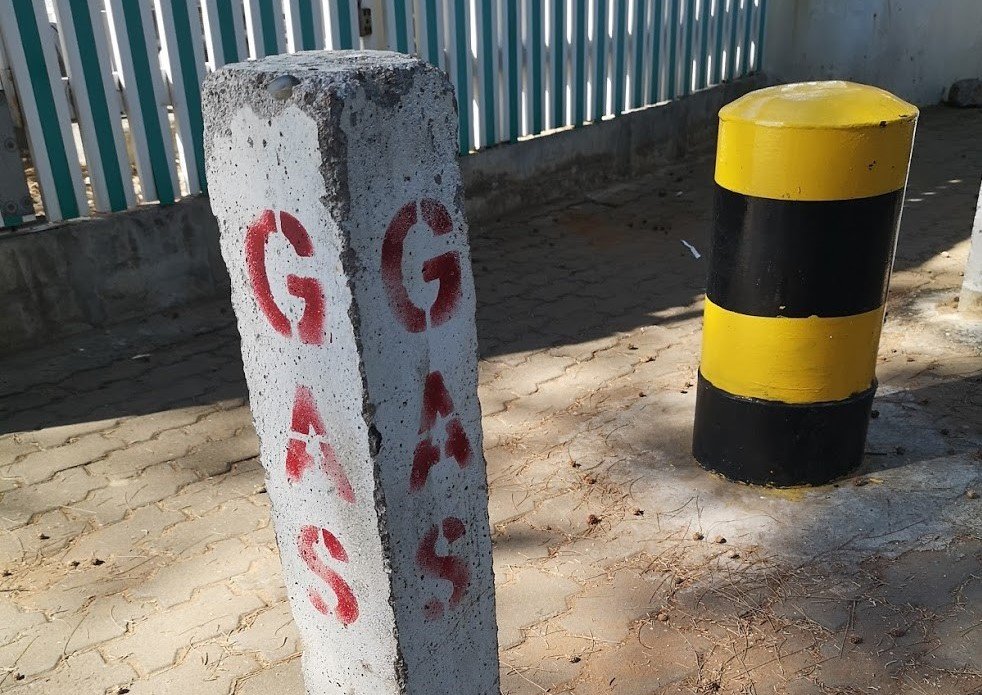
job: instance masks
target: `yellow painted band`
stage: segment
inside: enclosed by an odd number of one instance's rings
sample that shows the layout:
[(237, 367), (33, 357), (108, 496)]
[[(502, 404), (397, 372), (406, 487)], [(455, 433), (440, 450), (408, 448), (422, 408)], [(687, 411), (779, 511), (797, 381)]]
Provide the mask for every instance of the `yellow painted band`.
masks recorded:
[(734, 395), (788, 403), (802, 404), (842, 400), (869, 388), (874, 380), (877, 351), (884, 311), (883, 307), (853, 316), (825, 318), (816, 317), (802, 318), (764, 317), (739, 314), (719, 307), (707, 298), (705, 302), (701, 372), (714, 386)]
[(844, 82), (822, 82), (786, 85), (755, 91), (721, 109), (715, 179), (719, 185), (734, 192), (763, 198), (810, 201), (851, 199), (875, 196), (903, 188), (906, 181), (918, 110), (913, 106), (880, 89)]

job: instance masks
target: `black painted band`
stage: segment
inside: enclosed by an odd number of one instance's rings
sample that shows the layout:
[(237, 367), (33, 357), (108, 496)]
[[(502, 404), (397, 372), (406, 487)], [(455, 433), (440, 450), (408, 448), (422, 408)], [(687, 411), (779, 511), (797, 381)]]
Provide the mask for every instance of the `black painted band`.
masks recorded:
[(848, 316), (870, 311), (884, 304), (903, 199), (903, 189), (870, 198), (838, 201), (798, 201), (761, 198), (735, 193), (716, 184), (713, 237), (707, 295), (716, 305), (741, 314), (771, 317)]
[(703, 467), (738, 481), (779, 486), (828, 483), (862, 464), (869, 416), (877, 384), (866, 391), (843, 401), (802, 405), (780, 403), (734, 396), (714, 386), (699, 373), (692, 453)]

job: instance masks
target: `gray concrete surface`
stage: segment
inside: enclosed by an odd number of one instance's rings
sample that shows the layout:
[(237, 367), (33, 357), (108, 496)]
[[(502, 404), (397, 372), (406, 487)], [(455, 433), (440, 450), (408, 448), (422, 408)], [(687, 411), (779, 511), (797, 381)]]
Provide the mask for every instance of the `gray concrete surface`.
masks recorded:
[[(188, 198), (172, 206), (153, 205), (122, 213), (72, 221), (48, 227), (0, 233), (0, 288), (7, 300), (7, 309), (0, 317), (0, 356), (61, 337), (112, 325), (155, 312), (228, 295), (228, 277), (219, 255), (217, 230), (206, 198)], [(529, 205), (537, 205), (633, 175), (647, 167), (678, 161), (691, 147), (703, 145), (714, 137), (717, 111), (722, 105), (765, 83), (763, 76), (754, 76), (597, 124), (511, 145), (501, 145), (461, 159), (469, 220), (491, 219)]]
[[(685, 163), (471, 228), (480, 346), (479, 385), (489, 475), (503, 693), (651, 694), (655, 693), (898, 694), (978, 695), (982, 672), (982, 328), (955, 309), (982, 166), (978, 112), (931, 108), (920, 122), (878, 370), (880, 385), (864, 468), (831, 486), (775, 491), (729, 483), (698, 468), (689, 454), (705, 265), (682, 242), (705, 252), (710, 218), (712, 158), (708, 149), (693, 153)], [(0, 692), (7, 693), (301, 694), (298, 636), (289, 617), (229, 307), (218, 301), (5, 358), (0, 375)]]

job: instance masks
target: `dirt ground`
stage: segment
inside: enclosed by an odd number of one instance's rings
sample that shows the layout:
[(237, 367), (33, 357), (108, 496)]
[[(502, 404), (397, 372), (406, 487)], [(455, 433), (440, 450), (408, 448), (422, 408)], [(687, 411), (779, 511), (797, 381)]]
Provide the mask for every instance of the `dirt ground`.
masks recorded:
[[(930, 108), (921, 115), (878, 369), (880, 384), (863, 468), (832, 485), (777, 491), (731, 483), (700, 469), (689, 455), (711, 209), (712, 152), (694, 152), (683, 164), (471, 229), (481, 345), (480, 378), (495, 554), (502, 692), (643, 695), (667, 693), (982, 694), (982, 322), (962, 317), (955, 308), (982, 168), (982, 111)], [(220, 302), (162, 315), (4, 359), (0, 371), (0, 693), (300, 694), (300, 646), (286, 603), (230, 309)]]

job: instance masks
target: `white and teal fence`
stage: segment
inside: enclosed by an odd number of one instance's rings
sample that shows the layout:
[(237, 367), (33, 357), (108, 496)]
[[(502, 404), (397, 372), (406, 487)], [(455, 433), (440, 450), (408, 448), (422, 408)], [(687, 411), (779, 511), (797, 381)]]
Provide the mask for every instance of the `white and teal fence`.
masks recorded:
[[(460, 148), (462, 153), (564, 127), (577, 126), (684, 95), (757, 70), (760, 64), (765, 0), (0, 0), (0, 84), (18, 111), (30, 148), (34, 179), (39, 184), (45, 218), (54, 221), (131, 208), (141, 203), (167, 203), (205, 190), (199, 86), (205, 73), (232, 62), (283, 52), (312, 49), (384, 48), (416, 54), (448, 71), (457, 89), (460, 108)], [(372, 11), (372, 35), (359, 37), (361, 10)], [(23, 219), (3, 217), (3, 226), (19, 225)]]

